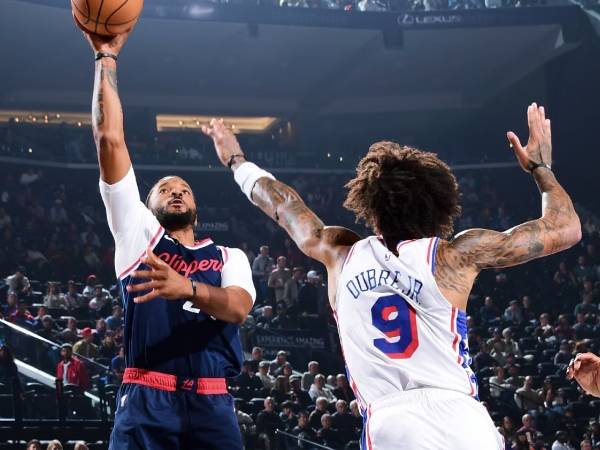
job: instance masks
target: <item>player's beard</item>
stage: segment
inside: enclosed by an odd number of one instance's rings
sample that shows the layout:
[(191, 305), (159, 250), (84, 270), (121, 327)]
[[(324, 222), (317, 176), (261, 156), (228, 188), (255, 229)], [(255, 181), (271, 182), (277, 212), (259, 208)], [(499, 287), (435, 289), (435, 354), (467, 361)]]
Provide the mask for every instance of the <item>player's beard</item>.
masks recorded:
[(166, 207), (161, 207), (156, 210), (156, 217), (163, 228), (169, 231), (176, 231), (184, 229), (190, 226), (194, 226), (196, 221), (197, 213), (195, 209), (188, 208), (185, 212), (176, 213), (168, 212)]

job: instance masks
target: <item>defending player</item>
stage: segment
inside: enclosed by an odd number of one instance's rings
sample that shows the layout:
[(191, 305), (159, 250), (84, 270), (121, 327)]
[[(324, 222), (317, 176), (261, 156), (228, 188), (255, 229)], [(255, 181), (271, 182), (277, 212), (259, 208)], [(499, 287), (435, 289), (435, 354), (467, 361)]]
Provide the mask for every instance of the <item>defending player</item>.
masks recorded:
[(512, 266), (566, 249), (581, 240), (580, 222), (569, 197), (551, 171), (551, 128), (542, 108), (533, 103), (528, 109), (529, 143), (523, 148), (514, 132), (507, 133), (522, 169), (531, 172), (542, 195), (542, 216), (503, 232), (480, 229), (467, 230), (451, 238), (454, 220), (459, 214), (457, 183), (448, 166), (433, 154), (403, 147), (391, 142), (376, 142), (358, 165), (356, 177), (347, 184), (349, 192), (344, 205), (370, 226), (377, 235), (363, 239), (345, 228), (327, 227), (305, 204), (295, 191), (252, 163), (247, 162), (233, 134), (215, 119), (204, 132), (213, 138), (220, 161), (234, 170), (235, 180), (249, 199), (284, 228), (305, 254), (323, 263), (328, 269), (330, 302), (337, 320), (349, 377), (365, 420), (362, 448), (383, 450), (450, 449), (504, 449), (503, 443), (484, 407), (477, 400), (477, 381), (470, 367), (465, 310), (470, 290), (479, 272), (487, 268)]
[(117, 56), (128, 36), (123, 34), (108, 41), (93, 35), (85, 34), (96, 53), (95, 82), (93, 98), (93, 128), (100, 167), (100, 191), (106, 208), (109, 226), (115, 240), (115, 266), (122, 292), (125, 310), (124, 344), (127, 367), (119, 394), (115, 423), (110, 442), (110, 449), (169, 449), (243, 449), (231, 396), (227, 392), (225, 377), (235, 376), (240, 372), (242, 356), (238, 325), (245, 320), (255, 298), (249, 264), (242, 250), (216, 246), (209, 238), (196, 243), (193, 230), (196, 219), (196, 204), (191, 188), (183, 179), (173, 176), (161, 178), (151, 190), (144, 205), (141, 200), (124, 137), (122, 111), (117, 89)]

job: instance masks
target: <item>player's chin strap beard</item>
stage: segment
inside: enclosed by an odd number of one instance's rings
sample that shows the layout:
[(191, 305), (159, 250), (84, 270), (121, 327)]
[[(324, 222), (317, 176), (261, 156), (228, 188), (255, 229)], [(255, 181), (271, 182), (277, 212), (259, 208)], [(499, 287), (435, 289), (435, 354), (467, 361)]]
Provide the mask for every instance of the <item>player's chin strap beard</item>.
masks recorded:
[(171, 213), (166, 211), (165, 207), (157, 209), (156, 214), (156, 218), (164, 229), (168, 231), (176, 231), (184, 229), (190, 226), (193, 227), (196, 221), (196, 210), (188, 209), (187, 211), (179, 213)]

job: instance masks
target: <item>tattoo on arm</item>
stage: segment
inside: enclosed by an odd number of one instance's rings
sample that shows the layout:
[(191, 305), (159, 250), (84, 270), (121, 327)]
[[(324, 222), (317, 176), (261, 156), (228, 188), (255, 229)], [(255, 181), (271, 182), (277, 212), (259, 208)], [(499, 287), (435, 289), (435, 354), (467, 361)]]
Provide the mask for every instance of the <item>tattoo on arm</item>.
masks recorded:
[(342, 227), (326, 227), (321, 220), (304, 202), (298, 193), (289, 186), (279, 181), (266, 178), (262, 178), (257, 181), (252, 192), (252, 198), (265, 213), (283, 227), (298, 246), (306, 255), (322, 262), (327, 265), (336, 263), (343, 259), (345, 253), (336, 250), (341, 247), (349, 247), (361, 238), (350, 230)]
[[(99, 74), (97, 74), (97, 83), (95, 87), (92, 115), (93, 123), (95, 129), (100, 128), (105, 122), (105, 110), (106, 94), (105, 90), (110, 89), (118, 96), (118, 86), (116, 69), (111, 67), (106, 67), (100, 63)], [(108, 85), (104, 82), (106, 81)]]
[(440, 246), (437, 256), (436, 280), (441, 288), (468, 295), (476, 274), (482, 269), (513, 266), (569, 248), (580, 240), (580, 229), (579, 220), (569, 197), (550, 171), (539, 169), (533, 173), (542, 194), (542, 218), (526, 222), (504, 232), (481, 229), (471, 229), (459, 234), (452, 240)]

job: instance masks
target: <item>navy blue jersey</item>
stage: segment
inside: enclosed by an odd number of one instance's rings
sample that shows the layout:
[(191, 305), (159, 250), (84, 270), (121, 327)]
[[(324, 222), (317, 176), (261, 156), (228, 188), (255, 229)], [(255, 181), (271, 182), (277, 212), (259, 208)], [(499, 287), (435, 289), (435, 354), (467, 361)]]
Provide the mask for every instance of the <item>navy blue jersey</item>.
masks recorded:
[(134, 270), (147, 269), (140, 261), (147, 247), (151, 247), (156, 255), (185, 277), (217, 287), (239, 286), (247, 290), (254, 299), (255, 294), (251, 279), (251, 272), (248, 260), (241, 250), (217, 246), (209, 238), (189, 248), (169, 237), (153, 215), (140, 200), (132, 168), (124, 179), (112, 185), (100, 181), (100, 189), (107, 211), (108, 223), (115, 240), (115, 268), (118, 275), (125, 310), (124, 331), (124, 346), (127, 367), (150, 370), (185, 377), (212, 377), (216, 378), (236, 376), (240, 371), (243, 356), (239, 335), (239, 326), (216, 319), (195, 308), (191, 302), (183, 300), (176, 301), (157, 298), (145, 303), (137, 304), (133, 302), (133, 294), (126, 291), (127, 284), (140, 283), (148, 280), (132, 279), (131, 274)]

